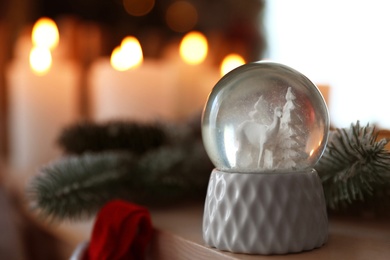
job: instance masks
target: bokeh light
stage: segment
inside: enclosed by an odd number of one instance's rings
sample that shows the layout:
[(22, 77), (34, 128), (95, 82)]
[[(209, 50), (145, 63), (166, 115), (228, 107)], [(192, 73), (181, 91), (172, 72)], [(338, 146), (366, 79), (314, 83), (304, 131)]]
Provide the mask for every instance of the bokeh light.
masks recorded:
[(53, 49), (58, 45), (59, 41), (59, 34), (57, 26), (53, 20), (49, 18), (45, 17), (43, 17), (38, 20), (34, 25), (32, 32), (32, 41), (35, 46), (41, 46), (46, 48)]
[(52, 58), (50, 50), (48, 48), (40, 46), (36, 46), (31, 49), (31, 50), (29, 58), (30, 62), (30, 66), (33, 72), (37, 75), (41, 76), (46, 74), (50, 69), (52, 62)]
[(123, 71), (140, 66), (143, 60), (143, 55), (141, 46), (138, 40), (135, 37), (129, 36), (123, 39), (120, 46), (117, 47), (113, 50), (110, 61), (113, 68), (119, 71)]
[(245, 61), (243, 57), (237, 54), (233, 53), (226, 56), (223, 60), (221, 64), (220, 70), (221, 76), (222, 76), (241, 65), (245, 64)]
[(149, 13), (153, 8), (155, 4), (155, 0), (123, 0), (123, 5), (127, 13), (134, 16), (143, 16)]
[(203, 34), (199, 32), (194, 31), (185, 35), (182, 40), (180, 46), (180, 54), (183, 60), (187, 63), (193, 65), (200, 64), (206, 59), (208, 51), (208, 43), (206, 38)]
[(198, 21), (198, 13), (195, 7), (190, 3), (186, 1), (178, 1), (171, 4), (168, 8), (166, 12), (166, 22), (169, 28), (176, 32), (186, 32), (194, 28)]

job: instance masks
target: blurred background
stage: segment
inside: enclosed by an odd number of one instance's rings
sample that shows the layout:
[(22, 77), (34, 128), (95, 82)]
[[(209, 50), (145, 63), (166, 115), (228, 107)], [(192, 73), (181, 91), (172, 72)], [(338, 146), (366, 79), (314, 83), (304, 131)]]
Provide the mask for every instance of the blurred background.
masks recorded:
[[(266, 44), (263, 27), (264, 1), (252, 0), (241, 3), (232, 0), (222, 1), (124, 0), (68, 0), (57, 2), (42, 0), (32, 1), (0, 1), (0, 149), (2, 157), (9, 159), (12, 166), (29, 167), (47, 161), (55, 152), (51, 149), (60, 130), (65, 126), (79, 120), (93, 120), (100, 121), (113, 119), (160, 120), (181, 121), (200, 111), (210, 90), (221, 76), (221, 64), (226, 57), (233, 54), (233, 64), (261, 60)], [(34, 68), (33, 49), (39, 45), (32, 40), (33, 29), (41, 18), (49, 18), (57, 28), (59, 40), (54, 40), (54, 47), (49, 47), (50, 64), (47, 69)], [(127, 36), (141, 47), (141, 59), (131, 50), (128, 57), (124, 54), (115, 55)], [(45, 67), (45, 54), (35, 54), (35, 66)], [(188, 46), (185, 55), (184, 36), (201, 36)], [(118, 64), (120, 57), (131, 62), (119, 68), (115, 64), (115, 56)], [(41, 34), (40, 38), (48, 40), (53, 36)], [(188, 60), (184, 55), (195, 56), (195, 61)]]
[[(387, 106), (390, 89), (388, 77), (390, 54), (390, 38), (387, 34), (390, 23), (390, 5), (387, 1), (337, 0), (300, 1), (274, 0), (64, 0), (60, 1), (40, 0), (0, 0), (0, 165), (6, 165), (19, 170), (34, 169), (58, 155), (55, 145), (56, 139), (63, 128), (80, 120), (103, 121), (118, 119), (146, 121), (166, 121), (181, 122), (199, 114), (211, 89), (224, 73), (241, 64), (264, 59), (285, 63), (303, 73), (318, 85), (327, 102), (333, 127), (347, 127), (358, 120), (375, 125), (380, 129), (386, 130), (390, 128), (390, 119)], [(12, 230), (0, 234), (0, 241), (9, 241)], [(48, 30), (44, 34), (36, 27), (40, 24)], [(8, 223), (6, 214), (1, 216), (0, 223)], [(6, 203), (0, 199), (0, 207), (4, 209)]]
[(327, 1), (314, 1), (304, 0), (290, 1), (277, 0), (273, 1), (266, 1), (265, 20), (267, 48), (265, 56), (277, 61), (283, 62), (302, 72), (318, 85), (329, 85), (329, 107), (332, 124), (337, 127), (348, 127), (350, 123), (359, 120), (364, 123), (374, 124), (383, 129), (390, 129), (390, 119), (387, 106), (390, 92), (390, 85), (387, 78), (389, 67), (388, 62), (390, 58), (390, 38), (386, 33), (390, 24), (390, 18), (387, 14), (390, 9), (390, 2), (379, 0), (374, 0), (369, 2), (348, 0), (342, 1), (331, 0)]
[(66, 259), (59, 256), (68, 255), (74, 248), (56, 237), (32, 217), (25, 199), (26, 186), (36, 173), (36, 169), (60, 155), (56, 145), (57, 138), (64, 127), (85, 120), (98, 122), (112, 120), (169, 121), (180, 123), (194, 117), (198, 119), (209, 92), (224, 73), (241, 64), (262, 59), (266, 44), (263, 25), (265, 2), (258, 0), (237, 1), (233, 0), (67, 0), (60, 1), (39, 0), (0, 0), (0, 210), (0, 259)]
[[(386, 1), (375, 0), (367, 4), (363, 1), (316, 1), (250, 0), (246, 1), (156, 0), (67, 0), (59, 2), (44, 0), (29, 1), (23, 0), (8, 1), (2, 0), (0, 7), (0, 157), (10, 159), (12, 164), (27, 166), (34, 162), (38, 165), (48, 160), (53, 151), (43, 152), (52, 146), (56, 135), (65, 126), (79, 120), (91, 120), (100, 121), (120, 118), (149, 121), (158, 120), (181, 121), (201, 111), (207, 95), (213, 86), (228, 69), (221, 72), (225, 58), (234, 56), (231, 64), (224, 66), (230, 69), (243, 63), (266, 59), (284, 63), (302, 72), (318, 85), (324, 96), (329, 107), (332, 127), (347, 127), (358, 120), (375, 125), (381, 129), (389, 129), (390, 123), (386, 107), (389, 94), (389, 84), (387, 78), (390, 40), (386, 33), (390, 19), (388, 15), (389, 5)], [(50, 18), (58, 29), (58, 40), (50, 50), (50, 64), (45, 71), (34, 71), (31, 59), (32, 49), (38, 45), (31, 40), (33, 28), (41, 18)], [(126, 39), (136, 42), (141, 54), (118, 54)], [(202, 47), (196, 38), (185, 55), (184, 38), (195, 31), (207, 45)], [(35, 54), (36, 61), (45, 63), (44, 54)], [(121, 62), (119, 57), (129, 62), (120, 68), (112, 62)], [(196, 57), (193, 61), (184, 55)], [(50, 36), (40, 36), (46, 40)]]

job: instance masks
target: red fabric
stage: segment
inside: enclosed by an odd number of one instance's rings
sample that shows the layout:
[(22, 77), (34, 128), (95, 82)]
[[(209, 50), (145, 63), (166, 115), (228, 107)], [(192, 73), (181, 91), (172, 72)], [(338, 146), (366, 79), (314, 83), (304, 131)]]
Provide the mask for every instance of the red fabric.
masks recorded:
[(149, 212), (146, 208), (127, 202), (119, 200), (115, 200), (106, 204), (97, 215), (88, 249), (85, 255), (84, 259), (91, 260), (119, 260), (123, 259), (130, 260), (140, 260), (144, 259), (146, 248), (152, 237), (153, 230)]

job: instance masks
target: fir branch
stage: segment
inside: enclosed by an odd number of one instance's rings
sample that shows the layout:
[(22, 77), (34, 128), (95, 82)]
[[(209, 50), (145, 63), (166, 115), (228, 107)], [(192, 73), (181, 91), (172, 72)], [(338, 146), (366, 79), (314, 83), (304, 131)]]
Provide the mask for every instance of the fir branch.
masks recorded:
[(337, 129), (331, 132), (326, 150), (319, 162), (315, 167), (322, 181), (326, 200), (328, 207), (333, 210), (337, 210), (349, 207), (353, 204), (371, 199), (379, 194), (384, 194), (386, 189), (390, 188), (390, 152), (384, 148), (388, 141), (384, 139), (377, 142), (377, 136), (375, 133), (375, 128), (370, 126), (361, 127), (358, 120), (357, 124), (352, 124), (349, 129)]
[(201, 141), (195, 141), (192, 145), (172, 146), (165, 146), (148, 152), (141, 157), (126, 153), (85, 154), (78, 157), (68, 157), (42, 168), (42, 175), (35, 178), (30, 187), (30, 198), (43, 216), (61, 219), (67, 218), (76, 219), (92, 215), (110, 199), (119, 198), (124, 199), (138, 203), (159, 204), (176, 202), (182, 199), (197, 197), (204, 197), (212, 165), (205, 152)]
[(70, 154), (81, 154), (85, 152), (99, 152), (107, 150), (126, 150), (136, 154), (140, 154), (165, 144), (168, 142), (168, 138), (163, 126), (159, 124), (145, 123), (118, 121), (112, 121), (100, 124), (88, 122), (81, 122), (68, 127), (63, 130), (58, 139), (58, 143), (65, 153)]
[(121, 195), (121, 190), (125, 189), (132, 177), (129, 173), (136, 163), (136, 158), (128, 153), (104, 153), (100, 154), (85, 154), (79, 157), (73, 156), (67, 157), (49, 164), (41, 169), (40, 174), (33, 179), (28, 189), (28, 195), (31, 202), (33, 210), (37, 210), (42, 216), (62, 219), (65, 218), (81, 218), (89, 216), (95, 212), (106, 202), (111, 199)]

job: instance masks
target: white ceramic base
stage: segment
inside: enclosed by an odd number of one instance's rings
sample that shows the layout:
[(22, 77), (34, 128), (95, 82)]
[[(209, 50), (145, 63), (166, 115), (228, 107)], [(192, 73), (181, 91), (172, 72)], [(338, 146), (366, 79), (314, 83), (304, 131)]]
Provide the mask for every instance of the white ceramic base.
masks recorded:
[(205, 205), (203, 221), (203, 237), (207, 245), (219, 249), (238, 253), (257, 254), (285, 254), (309, 250), (320, 247), (327, 241), (328, 233), (328, 222), (325, 202), (322, 185), (317, 173), (314, 169), (291, 173), (244, 173), (228, 173), (214, 169), (211, 175)]

